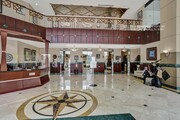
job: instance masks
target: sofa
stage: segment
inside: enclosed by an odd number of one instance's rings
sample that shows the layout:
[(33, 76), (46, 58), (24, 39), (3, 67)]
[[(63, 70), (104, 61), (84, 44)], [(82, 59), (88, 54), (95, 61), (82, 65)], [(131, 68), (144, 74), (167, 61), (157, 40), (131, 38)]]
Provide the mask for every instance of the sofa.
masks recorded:
[(139, 78), (143, 78), (143, 70), (138, 70), (134, 71), (134, 76)]

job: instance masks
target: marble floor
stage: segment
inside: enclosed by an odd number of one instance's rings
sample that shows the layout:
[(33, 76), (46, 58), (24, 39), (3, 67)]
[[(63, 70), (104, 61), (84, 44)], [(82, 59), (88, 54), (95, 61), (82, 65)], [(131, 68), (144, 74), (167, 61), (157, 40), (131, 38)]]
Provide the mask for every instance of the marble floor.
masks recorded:
[[(62, 75), (50, 75), (50, 82), (40, 87), (4, 94), (0, 96), (0, 120), (16, 120), (17, 118), (16, 113), (18, 108), (26, 101), (32, 98), (32, 97), (40, 95), (44, 93), (52, 93), (55, 91), (76, 90), (88, 93), (92, 95), (97, 99), (98, 103), (94, 110), (90, 115), (102, 115), (111, 114), (130, 113), (135, 119), (140, 120), (180, 120), (180, 95), (178, 94), (162, 88), (157, 88), (145, 85), (139, 80), (130, 75), (124, 74), (95, 74), (93, 77), (92, 72), (87, 70), (86, 72), (81, 75), (73, 75), (66, 73)], [(33, 109), (30, 109), (25, 112), (31, 115)], [(90, 87), (91, 84), (97, 84), (97, 87)], [(38, 116), (34, 115), (29, 117), (34, 119)]]

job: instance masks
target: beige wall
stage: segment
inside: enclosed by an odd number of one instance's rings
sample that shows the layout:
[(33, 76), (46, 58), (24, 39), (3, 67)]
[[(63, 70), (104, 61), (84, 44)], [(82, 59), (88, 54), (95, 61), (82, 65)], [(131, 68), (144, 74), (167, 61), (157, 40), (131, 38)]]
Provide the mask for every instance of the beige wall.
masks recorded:
[[(24, 48), (28, 48), (31, 49), (36, 50), (36, 59), (39, 59), (40, 55), (39, 54), (39, 48), (23, 43), (16, 40), (14, 40), (10, 38), (8, 38), (7, 41), (7, 45), (6, 50), (7, 48), (6, 52), (12, 54), (13, 56), (13, 60), (10, 62), (7, 63), (25, 63), (23, 62), (28, 63), (35, 62), (37, 61), (24, 61)], [(0, 54), (2, 50), (1, 49), (1, 41), (0, 44)], [(1, 54), (0, 56), (0, 63), (1, 61)]]
[[(114, 49), (114, 62), (117, 62), (119, 60), (116, 60), (116, 56), (118, 56), (122, 57), (121, 54), (121, 49)], [(121, 58), (120, 57), (119, 62), (121, 62)]]
[[(73, 64), (75, 62), (74, 57), (76, 54), (77, 56), (78, 54), (79, 58), (78, 62), (83, 62), (83, 57), (80, 56), (83, 56), (82, 53), (83, 49), (78, 49), (78, 51), (69, 51), (71, 52), (70, 55), (70, 60)], [(107, 58), (104, 56), (104, 51), (102, 50), (103, 51), (98, 51), (98, 49), (93, 49), (92, 52), (93, 52), (92, 56), (96, 57), (96, 54), (100, 54), (100, 59), (96, 59), (97, 62), (105, 62)], [(55, 53), (58, 57), (60, 53), (59, 54), (60, 49), (56, 48), (51, 48), (49, 49), (50, 59), (51, 63), (52, 61), (52, 57)], [(117, 60), (115, 60), (115, 56), (121, 56), (121, 49), (114, 49), (114, 62), (117, 62)], [(40, 55), (45, 53), (44, 49), (39, 49), (40, 53), (39, 53)], [(121, 63), (121, 58), (120, 61)]]
[[(175, 65), (180, 64), (180, 46), (179, 48), (180, 42), (180, 11), (180, 0), (161, 0), (161, 8), (160, 6), (161, 12), (161, 26), (162, 26), (160, 42), (161, 50), (161, 55), (162, 63), (167, 64), (173, 64)], [(177, 87), (180, 87), (180, 80), (179, 76), (180, 72), (179, 68), (175, 67), (163, 67), (170, 75), (171, 77), (166, 81), (164, 81), (165, 83), (166, 84)], [(168, 57), (163, 54), (162, 52), (163, 50), (167, 50), (171, 53), (170, 54)]]
[(170, 52), (174, 52), (178, 50), (178, 52), (180, 52), (179, 48), (177, 46), (178, 41), (175, 39), (177, 39), (179, 35), (177, 34), (177, 30), (180, 29), (180, 28), (177, 27), (177, 22), (179, 25), (179, 21), (178, 23), (180, 17), (178, 15), (176, 11), (177, 11), (177, 7), (175, 6), (179, 5), (176, 3), (179, 3), (179, 0), (162, 0), (160, 5), (162, 6), (160, 6), (161, 12), (161, 28), (162, 26), (161, 35), (161, 41), (160, 39), (161, 51), (160, 49), (161, 53), (163, 50), (169, 50)]
[(93, 52), (92, 56), (96, 58), (96, 54), (100, 54), (100, 59), (96, 59), (97, 62), (105, 62), (106, 58), (104, 56), (104, 51), (102, 50), (103, 51), (98, 51), (98, 49), (93, 49), (92, 52)]
[(16, 40), (11, 40), (11, 38), (8, 38), (7, 41), (7, 46), (6, 50), (7, 48), (6, 52), (12, 54), (13, 56), (13, 60), (10, 62), (8, 63), (18, 63), (18, 48), (17, 50), (18, 45)]
[(153, 47), (157, 47), (157, 60), (161, 59), (160, 58), (160, 50), (159, 52), (160, 48), (160, 45), (159, 47), (160, 42), (158, 41), (159, 42), (155, 42), (143, 45), (140, 47), (140, 53), (141, 59), (141, 63), (149, 63), (154, 61), (150, 61), (148, 60), (147, 62), (146, 55), (146, 49), (149, 48)]
[(140, 54), (140, 49), (131, 49), (130, 52), (130, 62), (135, 62), (135, 60), (138, 54), (139, 56)]
[[(4, 6), (3, 7), (3, 14), (7, 16), (22, 20), (28, 22), (33, 23), (33, 17), (29, 15), (29, 10), (25, 9), (24, 11), (25, 15), (18, 14), (16, 11), (16, 10), (13, 9), (13, 6), (11, 6), (11, 8)], [(42, 26), (46, 26), (47, 20), (46, 16), (45, 18), (44, 16), (42, 20), (38, 19), (37, 22), (38, 20), (37, 24)], [(27, 3), (21, 0), (16, 0), (15, 3), (17, 3), (31, 9), (33, 8)]]
[[(18, 50), (18, 62), (21, 63), (30, 63), (37, 62), (40, 58), (40, 53), (39, 55), (40, 51), (39, 48), (35, 47), (31, 45), (26, 44), (18, 41), (17, 44), (18, 48), (17, 52)], [(32, 50), (36, 50), (36, 61), (25, 61), (24, 58), (24, 48), (28, 48)]]
[[(13, 60), (10, 62), (8, 63), (17, 63), (18, 59), (17, 52), (17, 41), (12, 40), (8, 38), (7, 41), (7, 43), (6, 52), (12, 54), (13, 56)], [(1, 42), (0, 40), (0, 54), (2, 50)], [(0, 64), (1, 62), (1, 53), (0, 55)], [(1, 41), (1, 37), (0, 39)]]

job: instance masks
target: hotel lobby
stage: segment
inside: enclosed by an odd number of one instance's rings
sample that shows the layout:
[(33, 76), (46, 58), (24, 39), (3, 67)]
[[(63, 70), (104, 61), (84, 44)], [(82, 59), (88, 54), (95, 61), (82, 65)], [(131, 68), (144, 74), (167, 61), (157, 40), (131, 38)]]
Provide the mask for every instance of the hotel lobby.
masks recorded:
[[(35, 0), (0, 0), (0, 100), (0, 120), (25, 120), (29, 119), (36, 120), (180, 120), (180, 73), (180, 50), (178, 46), (180, 35), (180, 0), (174, 0), (110, 0), (87, 1), (81, 0), (46, 0), (42, 2)], [(148, 75), (145, 73), (147, 69)]]

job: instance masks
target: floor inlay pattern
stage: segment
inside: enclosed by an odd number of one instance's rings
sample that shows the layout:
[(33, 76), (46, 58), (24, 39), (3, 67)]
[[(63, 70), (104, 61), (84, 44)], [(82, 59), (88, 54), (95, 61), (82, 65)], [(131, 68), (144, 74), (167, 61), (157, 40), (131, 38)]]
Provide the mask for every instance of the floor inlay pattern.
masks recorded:
[(24, 119), (30, 119), (47, 118), (51, 118), (55, 119), (59, 117), (82, 116), (86, 116), (93, 112), (96, 108), (98, 103), (96, 98), (91, 94), (86, 92), (74, 90), (70, 90), (72, 91), (65, 91), (49, 93), (42, 94), (34, 97), (30, 99), (25, 102), (18, 108), (17, 113), (17, 117), (19, 120)]

